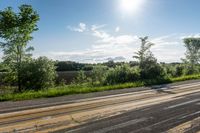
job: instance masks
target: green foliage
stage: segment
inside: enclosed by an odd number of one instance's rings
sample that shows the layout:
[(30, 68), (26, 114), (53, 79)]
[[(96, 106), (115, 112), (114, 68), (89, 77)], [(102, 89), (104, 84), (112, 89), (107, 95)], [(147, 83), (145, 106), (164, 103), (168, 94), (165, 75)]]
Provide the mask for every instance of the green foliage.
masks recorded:
[(82, 71), (79, 71), (77, 77), (74, 79), (73, 84), (81, 84), (88, 83), (88, 79), (89, 80), (84, 71), (80, 70)]
[(135, 67), (136, 68), (131, 67), (128, 65), (123, 65), (121, 66), (116, 66), (116, 68), (111, 68), (106, 75), (105, 82), (105, 84), (109, 84), (110, 85), (114, 84), (123, 83), (138, 81), (140, 78), (140, 72), (139, 68)]
[[(27, 90), (23, 93), (16, 93), (16, 95), (9, 94), (2, 97), (0, 97), (0, 101), (12, 99), (25, 99), (43, 97), (49, 97), (69, 94), (93, 92), (113, 89), (117, 89), (140, 86), (167, 83), (192, 79), (199, 79), (200, 75), (191, 75), (200, 73), (200, 67), (199, 63), (200, 55), (200, 38), (185, 38), (184, 41), (186, 49), (184, 64), (159, 64), (150, 49), (154, 44), (148, 41), (148, 37), (140, 38), (141, 42), (141, 46), (140, 49), (133, 58), (137, 59), (137, 61), (133, 61), (129, 63), (109, 61), (101, 64), (83, 64), (74, 62), (66, 61), (57, 62), (56, 64), (51, 60), (45, 57), (41, 57), (37, 59), (31, 59), (31, 52), (34, 47), (28, 47), (28, 43), (33, 39), (32, 34), (33, 32), (38, 30), (37, 23), (39, 20), (39, 16), (30, 5), (23, 5), (19, 7), (19, 12), (15, 13), (11, 7), (6, 8), (4, 11), (0, 11), (0, 38), (3, 42), (0, 42), (0, 48), (2, 48), (4, 54), (3, 59), (3, 63), (0, 63), (0, 84), (10, 82), (12, 87), (18, 85), (18, 91)], [(49, 87), (53, 86), (56, 75), (55, 69), (58, 71), (79, 71), (77, 76), (74, 81), (74, 83), (69, 86), (65, 86), (66, 80), (60, 80), (61, 87), (53, 88), (49, 89)], [(87, 70), (88, 74), (85, 74)], [(42, 90), (46, 88), (46, 91)]]
[(0, 72), (6, 72), (7, 70), (6, 66), (2, 63), (0, 63)]
[(184, 75), (189, 75), (198, 74), (200, 72), (198, 68), (198, 65), (193, 65), (185, 64)]
[(20, 73), (21, 77), (20, 78), (22, 82), (22, 89), (27, 90), (37, 90), (44, 89), (50, 87), (51, 87), (55, 84), (54, 83), (56, 76), (55, 65), (53, 61), (48, 59), (49, 58), (43, 57), (39, 57), (38, 59), (34, 59), (29, 61), (26, 61), (22, 62), (22, 65)]
[(169, 78), (170, 77), (179, 77), (185, 75), (186, 69), (185, 65), (183, 64), (179, 64), (181, 63), (177, 64), (166, 64), (161, 66), (163, 67), (165, 71)]
[(147, 42), (148, 38), (147, 36), (143, 38), (142, 37), (140, 38), (141, 42), (141, 46), (139, 51), (135, 53), (136, 55), (132, 57), (138, 59), (139, 63), (140, 66), (144, 65), (146, 58), (151, 58), (149, 59), (153, 58), (153, 55), (151, 51), (150, 50), (150, 49), (154, 44), (148, 41)]
[(85, 93), (98, 92), (108, 90), (112, 90), (128, 88), (139, 87), (147, 85), (158, 84), (175, 82), (189, 80), (196, 79), (200, 79), (200, 75), (191, 75), (189, 76), (184, 76), (177, 78), (172, 78), (169, 80), (164, 81), (166, 82), (155, 81), (135, 82), (121, 84), (104, 86), (92, 87), (94, 86), (82, 86), (84, 85), (76, 86), (70, 85), (66, 86), (62, 86), (53, 88), (45, 89), (47, 90), (31, 91), (26, 91), (22, 93), (9, 93), (2, 95), (0, 95), (0, 101), (19, 100), (24, 100), (40, 98), (44, 98), (60, 96), (74, 94), (81, 94)]
[(128, 83), (115, 85), (107, 86), (101, 86), (95, 87), (91, 86), (79, 85), (75, 85), (61, 86), (53, 88), (45, 89), (47, 90), (31, 91), (26, 91), (22, 93), (12, 93), (8, 94), (0, 95), (0, 101), (17, 100), (25, 100), (38, 98), (47, 97), (45, 98), (52, 97), (67, 95), (74, 94), (79, 94), (95, 92), (99, 92), (109, 90), (121, 89), (128, 88), (143, 86), (144, 84), (141, 82), (135, 82), (133, 83)]
[(91, 81), (92, 85), (97, 84), (101, 84), (101, 86), (104, 82), (105, 78), (108, 68), (106, 66), (102, 66), (98, 65), (99, 66), (95, 66), (92, 71), (91, 74), (90, 78), (91, 76)]
[(187, 74), (192, 74), (196, 73), (195, 66), (199, 63), (200, 55), (200, 38), (186, 38), (182, 41), (184, 41), (186, 49), (186, 53), (185, 54), (186, 58), (182, 60), (187, 64), (187, 68), (189, 70), (185, 73)]
[(160, 65), (160, 64), (157, 63), (157, 59), (155, 58), (150, 50), (150, 49), (154, 44), (148, 41), (148, 37), (143, 37), (145, 38), (140, 38), (141, 42), (141, 47), (139, 51), (137, 53), (136, 51), (136, 56), (133, 56), (133, 58), (137, 59), (139, 63), (140, 73), (141, 78), (142, 80), (149, 79), (158, 79), (162, 78), (161, 79), (165, 77), (165, 73), (163, 69)]
[(164, 69), (159, 65), (161, 64), (158, 64), (156, 59), (149, 57), (151, 58), (146, 58), (146, 60), (144, 62), (146, 63), (144, 64), (140, 67), (141, 71), (140, 73), (141, 75), (141, 79), (161, 79), (165, 77), (165, 74)]
[(27, 47), (28, 42), (34, 38), (30, 35), (35, 31), (38, 30), (37, 26), (36, 24), (39, 19), (39, 15), (33, 9), (30, 5), (21, 5), (19, 8), (19, 13), (15, 13), (10, 6), (3, 11), (0, 11), (0, 38), (2, 38), (4, 42), (1, 42), (0, 45), (3, 50), (4, 54), (3, 60), (9, 69), (8, 79), (12, 81), (13, 82), (18, 82), (19, 90), (20, 92), (21, 90), (21, 82), (22, 84), (20, 77), (21, 77), (20, 73), (22, 64), (22, 62), (27, 60), (31, 57), (30, 51), (32, 51), (34, 47)]
[(113, 60), (111, 60), (105, 63), (103, 64), (108, 67), (113, 68), (117, 65), (116, 64)]
[(197, 74), (193, 75), (188, 75), (174, 78), (171, 78), (171, 82), (176, 82), (190, 80), (195, 80), (200, 79), (200, 74)]
[(185, 69), (184, 65), (176, 65), (175, 68), (175, 75), (174, 73), (173, 77), (179, 77), (183, 75), (184, 75), (184, 71)]
[(57, 66), (56, 71), (80, 71), (81, 70), (88, 71), (92, 70), (94, 65), (88, 64), (80, 63), (69, 61), (57, 61), (56, 66), (56, 68)]

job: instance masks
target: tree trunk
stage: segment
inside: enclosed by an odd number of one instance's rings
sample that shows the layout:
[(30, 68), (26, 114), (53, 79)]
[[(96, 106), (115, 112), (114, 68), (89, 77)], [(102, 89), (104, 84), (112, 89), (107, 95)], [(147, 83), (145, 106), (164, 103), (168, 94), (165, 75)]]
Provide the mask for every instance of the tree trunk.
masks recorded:
[(18, 91), (21, 92), (22, 92), (22, 91), (21, 87), (22, 89), (21, 84), (20, 76), (21, 78), (20, 73), (18, 70)]
[(21, 65), (22, 57), (21, 53), (22, 55), (21, 48), (19, 45), (17, 48), (18, 53), (17, 58), (18, 58), (17, 61), (17, 73), (18, 87), (18, 91), (21, 92), (22, 92), (21, 78)]

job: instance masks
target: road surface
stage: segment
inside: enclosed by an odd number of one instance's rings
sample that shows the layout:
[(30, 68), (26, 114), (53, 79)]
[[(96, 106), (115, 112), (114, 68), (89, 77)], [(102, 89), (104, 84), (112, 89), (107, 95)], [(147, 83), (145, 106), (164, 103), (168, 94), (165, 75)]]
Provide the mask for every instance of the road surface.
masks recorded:
[(70, 102), (64, 104), (60, 104), (47, 107), (40, 107), (21, 110), (23, 109), (18, 110), (12, 109), (12, 112), (8, 107), (8, 111), (4, 108), (0, 116), (0, 132), (18, 132), (16, 133), (25, 132), (56, 132), (60, 133), (64, 132), (69, 133), (106, 133), (110, 132), (117, 133), (124, 133), (128, 132), (137, 133), (143, 133), (147, 132), (158, 133), (163, 132), (176, 133), (180, 132), (191, 133), (200, 132), (200, 82), (195, 82), (193, 83), (171, 86), (166, 85), (161, 88), (157, 87), (153, 89), (147, 89), (136, 92), (130, 92), (96, 97), (92, 97), (83, 99), (73, 100)]

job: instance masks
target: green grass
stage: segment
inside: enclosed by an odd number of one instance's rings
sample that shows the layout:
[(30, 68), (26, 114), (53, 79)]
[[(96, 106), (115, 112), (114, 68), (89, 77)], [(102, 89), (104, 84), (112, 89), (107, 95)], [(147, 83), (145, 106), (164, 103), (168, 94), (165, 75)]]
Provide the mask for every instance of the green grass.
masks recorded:
[(173, 82), (177, 82), (182, 81), (191, 80), (200, 79), (200, 74), (196, 75), (193, 75), (183, 76), (175, 78), (172, 78), (171, 81)]
[(158, 81), (156, 80), (139, 82), (127, 83), (115, 85), (105, 86), (94, 87), (90, 86), (77, 86), (73, 85), (61, 86), (48, 89), (44, 90), (36, 91), (28, 91), (21, 93), (12, 93), (8, 94), (0, 95), (0, 101), (9, 101), (24, 100), (40, 98), (44, 98), (60, 96), (66, 95), (79, 94), (87, 93), (104, 91), (109, 90), (122, 89), (126, 88), (130, 88), (146, 86), (159, 84), (170, 83), (188, 80), (199, 79), (200, 79), (200, 75), (192, 75), (188, 76), (184, 76), (176, 78), (172, 78), (169, 80), (162, 80)]

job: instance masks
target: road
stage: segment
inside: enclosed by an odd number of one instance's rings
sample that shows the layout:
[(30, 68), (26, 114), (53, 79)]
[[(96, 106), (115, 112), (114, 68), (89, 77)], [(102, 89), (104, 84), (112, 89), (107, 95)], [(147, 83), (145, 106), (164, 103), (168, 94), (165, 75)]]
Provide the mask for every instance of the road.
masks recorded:
[(4, 110), (0, 115), (0, 132), (39, 132), (43, 133), (46, 132), (56, 132), (60, 133), (64, 132), (71, 133), (108, 133), (106, 132), (121, 133), (131, 132), (134, 133), (143, 133), (148, 132), (156, 133), (165, 132), (174, 133), (183, 132), (187, 133), (200, 132), (200, 82), (195, 82), (186, 84), (171, 86), (166, 85), (161, 87), (162, 88), (157, 87), (153, 89), (148, 89), (136, 92), (130, 92), (96, 97), (74, 100), (68, 103), (55, 105), (47, 107), (33, 108), (15, 111), (8, 111)]

